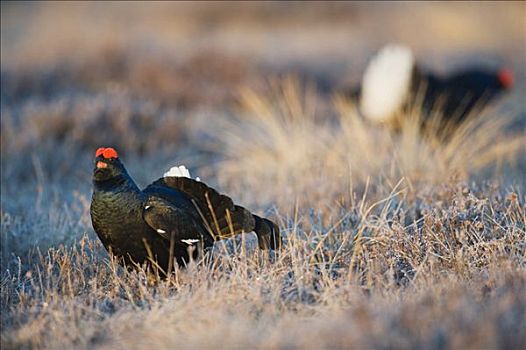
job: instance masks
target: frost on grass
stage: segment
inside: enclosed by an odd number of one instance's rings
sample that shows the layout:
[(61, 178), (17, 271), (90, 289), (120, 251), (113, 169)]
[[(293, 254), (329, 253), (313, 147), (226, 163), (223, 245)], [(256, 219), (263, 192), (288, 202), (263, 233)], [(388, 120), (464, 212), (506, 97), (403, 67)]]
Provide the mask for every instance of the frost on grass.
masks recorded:
[[(291, 80), (282, 82), (274, 98), (245, 92), (245, 109), (231, 121), (218, 126), (223, 140), (211, 139), (214, 145), (210, 159), (220, 160), (198, 170), (217, 175), (217, 184), (277, 221), (285, 239), (283, 250), (277, 254), (257, 251), (254, 237), (248, 236), (216, 245), (215, 250), (163, 281), (154, 271), (124, 269), (108, 256), (92, 231), (89, 216), (89, 168), (70, 172), (73, 163), (86, 156), (74, 148), (57, 147), (69, 144), (67, 139), (51, 138), (51, 144), (36, 151), (32, 158), (32, 170), (28, 173), (10, 152), (3, 168), (19, 186), (2, 181), (2, 271), (1, 275), (2, 347), (59, 348), (138, 348), (151, 347), (213, 348), (219, 343), (228, 348), (310, 348), (345, 347), (368, 348), (517, 347), (524, 342), (526, 295), (525, 197), (520, 186), (503, 186), (498, 179), (472, 182), (472, 178), (489, 168), (497, 175), (501, 165), (518, 157), (525, 138), (506, 132), (506, 123), (489, 118), (476, 128), (467, 124), (446, 144), (420, 138), (410, 124), (397, 135), (370, 126), (354, 116), (352, 105), (338, 100), (331, 121), (318, 117), (310, 96)], [(165, 168), (158, 151), (146, 158), (134, 154), (140, 169)], [(142, 175), (148, 181), (157, 178), (153, 170)], [(177, 167), (178, 175), (190, 176), (186, 168)], [(29, 151), (22, 146), (17, 156)]]
[(521, 345), (526, 319), (525, 314), (526, 260), (524, 199), (513, 192), (486, 186), (469, 186), (462, 183), (420, 188), (416, 199), (411, 198), (402, 183), (384, 199), (373, 202), (365, 197), (340, 209), (337, 215), (302, 209), (294, 217), (278, 216), (287, 240), (283, 250), (271, 258), (265, 253), (235, 243), (227, 253), (203, 257), (180, 270), (168, 280), (162, 280), (152, 271), (127, 271), (108, 257), (97, 240), (85, 236), (76, 243), (42, 252), (35, 251), (19, 259), (12, 258), (5, 261), (2, 276), (2, 345), (9, 348), (15, 346), (44, 347), (106, 347), (141, 348), (151, 343), (161, 347), (169, 347), (184, 338), (184, 348), (210, 348), (219, 341), (226, 347), (248, 346), (255, 348), (299, 346), (308, 348), (331, 347), (438, 347), (442, 345), (513, 347)]

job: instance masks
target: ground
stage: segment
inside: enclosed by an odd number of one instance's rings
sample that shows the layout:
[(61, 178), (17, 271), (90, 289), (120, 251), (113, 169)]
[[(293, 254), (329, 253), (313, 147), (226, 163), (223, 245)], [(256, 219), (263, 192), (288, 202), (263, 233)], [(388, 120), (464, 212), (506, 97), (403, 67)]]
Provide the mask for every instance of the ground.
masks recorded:
[[(187, 348), (191, 349), (318, 348), (519, 348), (526, 343), (526, 179), (525, 3), (133, 3), (1, 3), (1, 348)], [(218, 248), (214, 260), (197, 261), (165, 281), (142, 271), (123, 271), (105, 251), (92, 229), (89, 212), (94, 151), (101, 146), (115, 146), (133, 178), (144, 187), (172, 166), (185, 163), (191, 173), (257, 213), (276, 220), (285, 236), (283, 251), (271, 255), (246, 248), (243, 241), (253, 241), (251, 234)], [(422, 139), (413, 119), (420, 117), (417, 107), (407, 111), (408, 121), (398, 133), (365, 123), (342, 92), (358, 83), (369, 56), (389, 41), (409, 44), (424, 67), (442, 74), (471, 65), (512, 68), (516, 77), (515, 89), (491, 107), (475, 115), (448, 140)]]

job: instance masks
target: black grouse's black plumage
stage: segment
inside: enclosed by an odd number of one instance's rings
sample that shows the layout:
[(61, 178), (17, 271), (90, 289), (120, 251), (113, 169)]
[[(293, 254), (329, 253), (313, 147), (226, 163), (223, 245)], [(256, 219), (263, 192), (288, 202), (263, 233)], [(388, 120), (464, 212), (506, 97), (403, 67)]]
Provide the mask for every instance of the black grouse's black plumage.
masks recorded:
[(215, 241), (241, 233), (254, 231), (258, 237), (259, 246), (263, 249), (277, 249), (280, 245), (280, 237), (279, 228), (270, 220), (258, 217), (242, 207), (235, 205), (229, 197), (221, 194), (199, 181), (190, 178), (166, 176), (157, 180), (143, 190), (139, 189), (112, 148), (102, 148), (97, 151), (93, 179), (93, 196), (90, 210), (93, 227), (106, 249), (130, 265), (148, 262), (160, 268), (163, 273), (169, 271), (173, 265), (172, 257), (180, 264), (184, 265), (189, 262), (189, 250), (196, 257), (198, 252), (211, 247)]
[(429, 73), (421, 72), (419, 69), (415, 69), (411, 89), (410, 96), (416, 97), (420, 89), (424, 92), (423, 105), (422, 107), (427, 114), (435, 110), (440, 110), (444, 118), (444, 122), (451, 123), (458, 123), (465, 119), (474, 108), (483, 108), (490, 102), (500, 95), (511, 86), (511, 74), (505, 70), (495, 71), (488, 69), (479, 69), (481, 68), (461, 71), (443, 77)]

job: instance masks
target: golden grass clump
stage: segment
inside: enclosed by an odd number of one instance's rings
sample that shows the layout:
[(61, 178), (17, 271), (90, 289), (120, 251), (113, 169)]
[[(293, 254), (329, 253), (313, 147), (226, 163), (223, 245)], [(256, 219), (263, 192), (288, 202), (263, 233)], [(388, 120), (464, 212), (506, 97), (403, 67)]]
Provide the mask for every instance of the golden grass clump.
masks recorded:
[[(413, 106), (405, 111), (397, 134), (387, 128), (369, 124), (359, 115), (352, 100), (336, 97), (332, 106), (317, 108), (316, 103), (321, 101), (313, 86), (302, 87), (297, 79), (288, 77), (271, 81), (268, 94), (257, 94), (250, 90), (241, 91), (241, 112), (234, 118), (220, 124), (217, 139), (226, 160), (220, 164), (219, 179), (230, 188), (239, 188), (240, 195), (253, 188), (278, 188), (278, 191), (260, 193), (256, 198), (248, 198), (264, 204), (277, 199), (280, 205), (289, 205), (298, 201), (318, 206), (333, 203), (335, 199), (349, 199), (357, 189), (362, 193), (366, 184), (385, 184), (388, 190), (379, 193), (384, 196), (403, 178), (406, 186), (413, 191), (420, 184), (437, 184), (449, 179), (464, 180), (483, 171), (494, 170), (503, 164), (512, 163), (526, 150), (526, 137), (522, 132), (511, 133), (507, 131), (514, 121), (513, 114), (495, 117), (490, 111), (472, 115), (445, 137), (439, 136), (438, 123), (428, 123), (426, 138), (422, 137), (421, 122), (421, 108)], [(430, 120), (437, 119), (440, 115), (439, 110)]]

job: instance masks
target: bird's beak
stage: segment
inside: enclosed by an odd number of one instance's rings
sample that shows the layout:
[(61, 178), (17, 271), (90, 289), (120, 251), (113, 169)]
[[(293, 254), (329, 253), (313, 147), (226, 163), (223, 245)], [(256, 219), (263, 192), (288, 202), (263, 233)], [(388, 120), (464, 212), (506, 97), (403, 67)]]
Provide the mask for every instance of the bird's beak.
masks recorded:
[(107, 168), (108, 164), (107, 166), (107, 163), (100, 161), (99, 160), (96, 164), (96, 168), (99, 169)]

